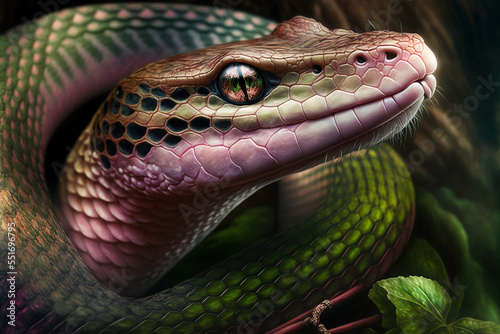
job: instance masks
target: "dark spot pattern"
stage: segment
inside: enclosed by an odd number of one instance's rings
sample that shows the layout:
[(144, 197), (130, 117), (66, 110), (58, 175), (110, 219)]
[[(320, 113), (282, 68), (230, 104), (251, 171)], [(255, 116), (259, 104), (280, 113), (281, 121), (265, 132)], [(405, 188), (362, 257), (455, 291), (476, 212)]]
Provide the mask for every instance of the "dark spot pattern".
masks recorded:
[(199, 87), (197, 91), (198, 93), (198, 94), (206, 96), (207, 95), (211, 92), (210, 91), (207, 87), (202, 86), (200, 87)]
[(108, 156), (112, 156), (116, 155), (117, 151), (116, 145), (113, 141), (109, 140), (106, 140), (106, 149)]
[(229, 119), (214, 119), (213, 121), (214, 127), (223, 132), (224, 132), (228, 131), (231, 127), (232, 125), (232, 121)]
[(143, 98), (141, 102), (141, 109), (144, 111), (151, 112), (156, 110), (158, 103), (157, 99), (149, 97), (145, 97), (147, 98)]
[(105, 101), (102, 107), (102, 114), (105, 114), (109, 109), (109, 101)]
[(164, 138), (167, 133), (168, 132), (163, 129), (150, 129), (148, 133), (148, 139), (149, 139), (154, 142), (159, 142)]
[(146, 142), (141, 142), (143, 143), (139, 143), (136, 147), (136, 150), (137, 154), (140, 158), (144, 158), (150, 151), (152, 147), (152, 145)]
[(116, 139), (121, 138), (125, 131), (125, 127), (119, 122), (116, 122), (111, 124), (111, 136)]
[(128, 156), (132, 154), (134, 146), (134, 145), (127, 140), (124, 139), (119, 142), (118, 145), (120, 153), (121, 153)]
[(151, 88), (149, 85), (142, 83), (139, 86), (139, 91), (144, 94), (148, 94), (150, 92)]
[(102, 164), (104, 168), (109, 169), (110, 167), (110, 162), (108, 158), (104, 155), (100, 155), (100, 157)]
[(181, 119), (177, 118), (170, 118), (167, 122), (167, 128), (174, 132), (180, 132), (186, 129), (187, 129), (188, 126), (187, 122)]
[(101, 124), (101, 128), (103, 133), (105, 134), (109, 134), (110, 126), (109, 122), (107, 120), (103, 120)]
[(182, 88), (177, 88), (171, 95), (171, 96), (174, 100), (181, 101), (185, 101), (190, 95), (188, 91)]
[(124, 105), (122, 105), (120, 112), (123, 116), (130, 116), (135, 113), (135, 110), (128, 107)]
[(210, 119), (209, 119), (205, 117), (197, 117), (192, 120), (191, 120), (189, 124), (190, 128), (196, 131), (198, 131), (200, 132), (205, 130), (209, 128), (210, 126)]
[(163, 98), (167, 96), (165, 92), (160, 88), (153, 88), (152, 91), (151, 91), (154, 96), (161, 98)]
[(122, 86), (118, 86), (115, 93), (115, 96), (120, 99), (123, 98), (124, 94)]
[(94, 127), (94, 133), (96, 136), (100, 136), (101, 134), (101, 130), (97, 122), (95, 122)]
[(162, 99), (160, 103), (160, 111), (169, 111), (173, 109), (176, 105), (176, 103), (170, 99)]
[(125, 103), (130, 104), (128, 105), (133, 105), (137, 104), (140, 100), (140, 95), (139, 95), (135, 93), (128, 93), (125, 98)]
[(119, 111), (121, 106), (120, 102), (114, 99), (111, 102), (109, 111), (110, 110), (113, 114), (117, 114)]
[(97, 138), (95, 142), (95, 144), (96, 150), (102, 153), (103, 153), (105, 148), (104, 145), (104, 144), (101, 138)]
[[(175, 116), (167, 120), (165, 128), (154, 128), (150, 129), (137, 123), (131, 123), (125, 126), (117, 120), (113, 123), (106, 119), (96, 122), (94, 129), (94, 135), (90, 142), (91, 149), (98, 152), (103, 167), (109, 170), (111, 162), (109, 158), (119, 153), (130, 157), (134, 152), (140, 158), (144, 158), (149, 154), (155, 143), (162, 143), (166, 146), (172, 148), (177, 146), (182, 140), (182, 136), (171, 133), (183, 132), (189, 128), (194, 131), (199, 132), (207, 130), (212, 125), (221, 132), (227, 132), (233, 125), (231, 119), (221, 118), (213, 119), (203, 116), (198, 116), (189, 121)], [(183, 88), (178, 88), (168, 96), (162, 88), (154, 87), (141, 83), (138, 87), (137, 93), (125, 93), (122, 86), (118, 86), (115, 91), (115, 96), (103, 103), (102, 108), (103, 113), (108, 112), (127, 117), (133, 115), (138, 111), (153, 112), (157, 110), (168, 112), (176, 107), (179, 101), (186, 101), (190, 96), (189, 91)], [(197, 94), (205, 96), (212, 94), (210, 88), (202, 86), (197, 88)], [(100, 138), (101, 133), (112, 136), (113, 140)], [(146, 137), (149, 142), (143, 141), (135, 144), (133, 143)], [(127, 137), (123, 138), (126, 133)]]
[(174, 147), (181, 142), (181, 137), (169, 134), (165, 139), (164, 142), (168, 147)]
[(134, 123), (132, 123), (127, 126), (127, 133), (128, 137), (132, 140), (138, 140), (142, 138), (143, 138), (146, 133), (147, 128), (138, 124)]

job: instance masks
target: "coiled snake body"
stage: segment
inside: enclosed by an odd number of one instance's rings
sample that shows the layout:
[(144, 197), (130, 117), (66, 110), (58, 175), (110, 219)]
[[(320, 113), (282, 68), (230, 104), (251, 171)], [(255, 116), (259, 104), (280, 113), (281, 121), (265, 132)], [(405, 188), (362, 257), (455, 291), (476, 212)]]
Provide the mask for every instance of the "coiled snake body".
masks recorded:
[[(58, 124), (81, 102), (110, 87), (137, 68), (163, 58), (220, 43), (256, 38), (270, 33), (277, 26), (270, 21), (238, 12), (177, 5), (132, 4), (92, 6), (66, 10), (13, 30), (0, 40), (0, 64), (4, 78), (0, 87), (1, 166), (0, 193), (1, 215), (2, 332), (140, 332), (177, 333), (270, 330), (293, 318), (297, 319), (324, 299), (371, 286), (396, 258), (409, 236), (413, 222), (413, 190), (405, 166), (391, 149), (383, 145), (337, 163), (326, 163), (287, 181), (289, 199), (301, 198), (306, 179), (315, 211), (306, 221), (169, 290), (143, 298), (123, 297), (140, 295), (201, 238), (211, 230), (232, 207), (261, 186), (296, 171), (336, 157), (351, 150), (375, 144), (401, 130), (416, 113), (425, 96), (433, 96), (435, 57), (418, 35), (383, 32), (357, 34), (346, 30), (328, 30), (315, 21), (298, 17), (279, 25), (269, 37), (196, 51), (143, 67), (118, 84), (103, 104), (70, 155), (62, 180), (58, 210), (70, 239), (63, 230), (44, 183), (43, 163), (48, 141)], [(196, 205), (195, 196), (209, 187), (215, 187), (217, 194), (208, 205)], [(8, 324), (9, 304), (15, 300), (15, 327)], [(16, 290), (13, 298), (8, 292), (14, 277)], [(300, 203), (289, 207), (301, 211)]]

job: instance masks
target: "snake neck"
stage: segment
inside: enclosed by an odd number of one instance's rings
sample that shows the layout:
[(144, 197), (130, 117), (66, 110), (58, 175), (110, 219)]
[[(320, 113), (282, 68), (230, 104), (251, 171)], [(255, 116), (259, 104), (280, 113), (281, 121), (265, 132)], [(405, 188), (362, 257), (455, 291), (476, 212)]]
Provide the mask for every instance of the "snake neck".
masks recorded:
[[(147, 180), (148, 168), (133, 160), (128, 163), (114, 169), (103, 168), (98, 154), (90, 148), (89, 141), (80, 141), (68, 158), (63, 172), (59, 194), (58, 209), (64, 228), (84, 261), (90, 270), (99, 281), (121, 295), (128, 296), (142, 295), (186, 253), (202, 239), (239, 203), (259, 188), (259, 184), (243, 188), (227, 187), (229, 180), (222, 179), (217, 183), (209, 183), (199, 187), (193, 187), (180, 193), (166, 190), (175, 184), (163, 181), (160, 186), (154, 182), (154, 178)], [(92, 131), (90, 126), (85, 132)]]

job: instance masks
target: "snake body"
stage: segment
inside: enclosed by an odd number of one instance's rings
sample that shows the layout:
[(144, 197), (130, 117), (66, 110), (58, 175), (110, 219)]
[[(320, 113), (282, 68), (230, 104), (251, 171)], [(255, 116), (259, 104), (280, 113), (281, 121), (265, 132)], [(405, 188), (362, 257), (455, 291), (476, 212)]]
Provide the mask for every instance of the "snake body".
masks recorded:
[[(43, 162), (48, 140), (59, 123), (76, 106), (97, 92), (107, 89), (135, 69), (162, 58), (216, 44), (260, 37), (269, 33), (277, 25), (264, 19), (237, 12), (179, 5), (130, 4), (93, 6), (65, 10), (9, 32), (0, 42), (0, 65), (5, 78), (0, 87), (1, 167), (0, 197), (2, 220), (0, 232), (3, 241), (15, 235), (15, 245), (0, 243), (2, 259), (15, 252), (15, 265), (1, 263), (2, 329), (8, 333), (30, 331), (79, 332), (141, 332), (176, 333), (269, 330), (293, 318), (301, 319), (302, 315), (323, 300), (358, 288), (366, 288), (384, 273), (400, 252), (410, 233), (413, 222), (413, 191), (409, 175), (402, 162), (390, 148), (383, 146), (360, 153), (358, 157), (319, 166), (288, 181), (290, 194), (299, 194), (306, 179), (315, 192), (326, 195), (317, 204), (313, 215), (304, 222), (177, 286), (145, 298), (133, 299), (123, 297), (100, 284), (83, 263), (80, 254), (98, 278), (101, 270), (87, 256), (91, 251), (72, 237), (71, 243), (62, 228), (44, 183)], [(306, 90), (314, 93), (301, 101), (313, 98), (315, 107), (338, 87), (351, 89), (351, 99), (336, 94), (333, 99), (339, 115), (350, 107), (363, 131), (357, 134), (355, 125), (338, 125), (343, 138), (342, 145), (331, 142), (325, 146), (312, 135), (297, 135), (301, 156), (300, 163), (286, 162), (273, 175), (263, 167), (254, 174), (250, 166), (239, 165), (252, 180), (245, 188), (245, 178), (233, 173), (231, 193), (215, 206), (219, 217), (260, 186), (298, 169), (330, 159), (344, 151), (378, 142), (404, 127), (417, 110), (425, 95), (432, 96), (435, 83), (430, 75), (435, 67), (435, 58), (418, 36), (381, 32), (362, 35), (343, 30), (329, 31), (312, 20), (296, 18), (277, 27), (273, 37), (209, 50), (209, 64), (197, 60), (204, 53), (192, 53), (152, 64), (136, 72), (112, 92), (86, 131), (89, 136), (78, 145), (72, 156), (86, 156), (96, 164), (87, 168), (75, 158), (68, 158), (78, 175), (98, 174), (115, 163), (112, 145), (102, 158), (98, 140), (112, 140), (102, 127), (104, 118), (128, 116), (117, 106), (113, 117), (113, 99), (133, 93), (148, 102), (142, 106), (160, 111), (161, 102), (154, 102), (154, 88), (162, 88), (163, 92), (157, 91), (156, 100), (185, 101), (182, 90), (194, 97), (216, 99), (217, 88), (211, 86), (220, 70), (232, 62), (260, 61), (261, 69), (269, 74), (267, 102), (272, 107), (273, 99), (282, 98), (287, 103), (286, 94), (276, 94), (283, 84), (313, 87), (289, 94), (296, 105)], [(298, 117), (287, 108), (277, 117), (242, 111), (240, 118), (225, 112), (185, 116), (189, 121), (203, 115), (211, 117), (208, 125), (202, 122), (190, 123), (190, 130), (169, 126), (168, 118), (183, 118), (179, 105), (173, 115), (171, 102), (165, 102), (165, 115), (155, 126), (164, 126), (185, 142), (194, 128), (215, 126), (217, 117), (229, 117), (240, 133), (254, 131), (256, 123), (267, 131), (300, 124), (298, 119), (283, 121), (283, 116)], [(385, 69), (374, 63), (384, 77), (365, 71), (355, 80), (351, 74), (354, 53), (360, 51), (369, 62), (394, 53), (398, 58)], [(312, 39), (320, 43), (308, 46), (314, 50), (290, 66), (293, 50), (287, 56), (280, 42), (289, 39), (305, 47)], [(150, 136), (135, 138), (127, 132), (136, 159), (151, 156), (155, 139)], [(303, 108), (310, 125), (316, 123), (316, 135), (329, 132), (320, 122), (329, 116), (318, 108)], [(13, 276), (15, 280), (16, 326), (7, 325), (8, 290)], [(370, 121), (364, 110), (354, 108), (369, 103), (385, 104), (384, 115), (389, 118)], [(320, 46), (330, 42), (327, 38), (343, 40), (338, 50), (332, 45), (332, 57), (327, 60)], [(88, 199), (76, 183), (63, 189), (62, 202), (76, 194)], [(266, 49), (281, 49), (285, 56), (267, 56)], [(390, 98), (394, 106), (403, 111), (390, 117)], [(178, 139), (168, 141), (163, 133), (165, 147), (178, 145)], [(322, 64), (321, 73), (310, 73), (313, 65)], [(130, 291), (141, 287), (137, 280), (131, 279)], [(341, 76), (316, 85), (319, 80), (336, 74)], [(158, 74), (163, 68), (169, 73), (164, 82)], [(193, 240), (201, 237), (200, 226), (196, 225)], [(137, 118), (135, 126), (144, 126), (150, 122)], [(411, 67), (415, 73), (411, 79), (404, 75)], [(120, 100), (120, 106), (129, 107), (135, 103)], [(157, 276), (147, 275), (139, 279), (155, 281)], [(238, 56), (238, 50), (252, 50), (253, 54), (245, 54)], [(71, 185), (71, 172), (66, 172), (66, 183)], [(386, 94), (371, 95), (375, 87)], [(223, 104), (221, 98), (205, 104)], [(251, 91), (245, 91), (245, 99), (250, 100)], [(409, 103), (402, 91), (412, 95)], [(182, 196), (182, 188), (172, 192)], [(212, 229), (220, 217), (209, 224)]]

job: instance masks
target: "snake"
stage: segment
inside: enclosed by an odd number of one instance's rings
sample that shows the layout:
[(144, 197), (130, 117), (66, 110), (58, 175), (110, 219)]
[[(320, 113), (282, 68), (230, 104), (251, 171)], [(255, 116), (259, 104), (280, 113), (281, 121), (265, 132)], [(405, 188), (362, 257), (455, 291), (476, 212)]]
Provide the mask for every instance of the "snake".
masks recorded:
[[(272, 21), (240, 11), (189, 5), (143, 3), (94, 5), (61, 10), (8, 31), (0, 40), (0, 129), (1, 285), (1, 331), (7, 333), (162, 333), (281, 332), (300, 326), (310, 310), (323, 300), (341, 300), (370, 287), (395, 261), (409, 238), (413, 226), (415, 199), (410, 175), (399, 155), (388, 145), (371, 146), (395, 135), (412, 121), (424, 99), (432, 97), (436, 86), (436, 57), (418, 34), (375, 31), (360, 34), (346, 29), (328, 29), (314, 20), (299, 16), (279, 24)], [(148, 289), (222, 220), (232, 209), (258, 189), (281, 178), (287, 217), (304, 217), (303, 221), (168, 289), (148, 294)], [(104, 91), (109, 93), (73, 148), (62, 171), (58, 197), (52, 200), (45, 181), (45, 156), (50, 138), (60, 123), (83, 102)]]

